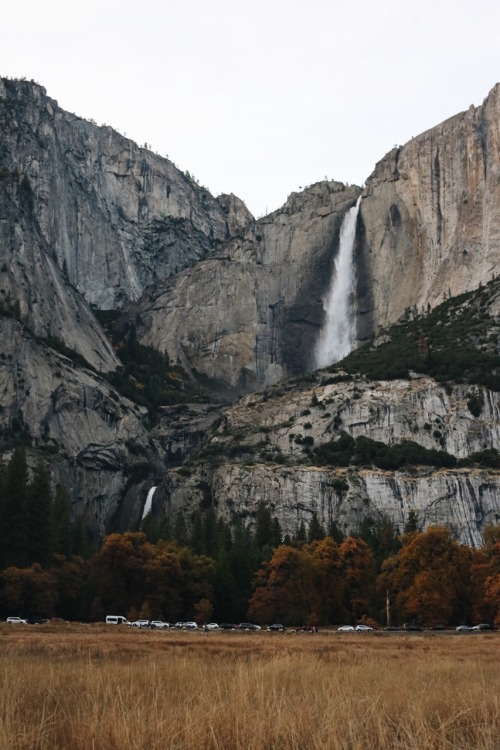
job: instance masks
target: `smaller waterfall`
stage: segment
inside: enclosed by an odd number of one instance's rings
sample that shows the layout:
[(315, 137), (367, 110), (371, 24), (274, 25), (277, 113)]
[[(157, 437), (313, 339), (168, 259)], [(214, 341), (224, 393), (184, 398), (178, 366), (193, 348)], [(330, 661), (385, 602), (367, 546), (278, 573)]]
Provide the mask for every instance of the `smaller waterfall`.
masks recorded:
[(141, 519), (141, 521), (151, 512), (152, 506), (152, 502), (154, 493), (157, 487), (155, 485), (149, 489), (147, 497), (145, 503)]
[(355, 205), (345, 215), (340, 229), (339, 250), (335, 260), (334, 269), (328, 293), (323, 301), (326, 318), (314, 350), (316, 368), (326, 367), (342, 359), (350, 353), (354, 347), (356, 333), (354, 304), (355, 296), (355, 275), (353, 261), (353, 253), (357, 219), (361, 199), (361, 195)]

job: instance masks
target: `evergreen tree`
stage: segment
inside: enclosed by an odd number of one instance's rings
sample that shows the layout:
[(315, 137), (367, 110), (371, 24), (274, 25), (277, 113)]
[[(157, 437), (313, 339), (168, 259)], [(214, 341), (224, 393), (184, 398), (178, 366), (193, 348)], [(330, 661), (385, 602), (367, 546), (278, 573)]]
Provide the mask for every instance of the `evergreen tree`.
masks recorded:
[(413, 509), (409, 511), (407, 520), (404, 527), (404, 533), (410, 533), (415, 532), (419, 530), (418, 525), (418, 518), (416, 513)]
[(340, 545), (345, 539), (345, 534), (341, 530), (335, 520), (333, 519), (329, 522), (327, 532), (327, 536), (331, 537), (336, 543)]
[(283, 536), (281, 526), (278, 519), (275, 517), (273, 517), (272, 526), (272, 543), (273, 549), (282, 544), (283, 540)]
[(28, 551), (29, 563), (39, 562), (44, 567), (50, 560), (52, 549), (52, 518), (51, 514), (52, 498), (48, 472), (40, 462), (35, 470), (33, 478), (28, 487), (27, 494), (28, 536)]
[(254, 542), (257, 550), (261, 551), (264, 547), (273, 546), (273, 533), (272, 516), (268, 507), (261, 501), (257, 507), (255, 523)]
[(189, 545), (192, 551), (196, 554), (204, 554), (205, 550), (203, 528), (203, 521), (202, 514), (200, 509), (196, 509), (193, 514), (191, 531)]
[(296, 532), (294, 536), (294, 543), (299, 546), (305, 543), (307, 539), (305, 524), (303, 518), (297, 528)]
[(53, 540), (53, 549), (55, 553), (68, 556), (72, 554), (73, 550), (72, 545), (72, 531), (70, 519), (69, 499), (65, 489), (59, 485), (57, 488), (52, 508)]
[(174, 524), (173, 533), (173, 539), (181, 546), (185, 546), (188, 542), (188, 532), (184, 516), (180, 510), (176, 516)]
[(244, 619), (246, 612), (247, 604), (251, 591), (251, 585), (254, 574), (258, 567), (259, 562), (255, 557), (255, 549), (253, 536), (249, 528), (239, 518), (234, 522), (233, 529), (233, 547), (229, 557), (230, 570), (235, 580), (235, 594), (236, 598), (235, 607), (235, 619)]
[(215, 559), (218, 557), (218, 551), (217, 518), (214, 510), (210, 507), (205, 512), (203, 518), (203, 554), (207, 555)]
[(28, 564), (28, 540), (29, 539), (27, 505), (28, 472), (25, 447), (18, 447), (14, 452), (5, 472), (4, 494), (1, 524), (2, 532), (2, 544), (0, 550), (3, 567), (11, 566), (24, 567)]
[(319, 541), (325, 538), (325, 532), (317, 516), (317, 512), (313, 512), (309, 525), (308, 529), (307, 538), (308, 543), (315, 541)]

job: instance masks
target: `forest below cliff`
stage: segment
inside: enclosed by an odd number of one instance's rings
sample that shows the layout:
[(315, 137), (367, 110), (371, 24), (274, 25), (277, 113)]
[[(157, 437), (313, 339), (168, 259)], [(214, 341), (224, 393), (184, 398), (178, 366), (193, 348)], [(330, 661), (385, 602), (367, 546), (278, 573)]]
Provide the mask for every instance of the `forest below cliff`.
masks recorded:
[(95, 548), (87, 540), (81, 524), (70, 520), (68, 498), (60, 487), (52, 497), (47, 473), (40, 464), (31, 481), (28, 476), (25, 449), (18, 448), (0, 475), (0, 515), (3, 532), (0, 572), (0, 617), (13, 614), (53, 616), (88, 621), (101, 620), (111, 612), (124, 614), (131, 620), (139, 618), (152, 619), (238, 622), (247, 618), (260, 623), (281, 622), (287, 625), (328, 625), (342, 622), (386, 625), (388, 596), (392, 623), (413, 622), (428, 626), (495, 621), (500, 609), (500, 526), (487, 527), (481, 550), (459, 544), (445, 527), (418, 529), (416, 516), (411, 514), (403, 534), (398, 534), (390, 520), (364, 519), (359, 534), (344, 536), (334, 524), (325, 530), (314, 514), (307, 528), (302, 521), (293, 535), (282, 533), (279, 523), (262, 503), (258, 505), (253, 523), (226, 523), (209, 507), (197, 509), (188, 526), (182, 513), (161, 519), (146, 515), (141, 531), (109, 535)]

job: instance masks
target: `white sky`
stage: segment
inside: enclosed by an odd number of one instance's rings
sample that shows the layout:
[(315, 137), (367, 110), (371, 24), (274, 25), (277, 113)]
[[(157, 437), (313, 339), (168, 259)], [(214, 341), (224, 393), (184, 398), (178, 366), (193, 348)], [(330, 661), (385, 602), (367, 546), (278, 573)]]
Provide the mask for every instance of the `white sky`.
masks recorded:
[(256, 217), (280, 207), (291, 192), (326, 177), (361, 185), (387, 150), (466, 108), (480, 104), (500, 77), (500, 2), (496, 0), (252, 0), (87, 0), (83, 4), (65, 0), (2, 0), (1, 11), (0, 76), (25, 77), (41, 83), (62, 108), (113, 127), (141, 144), (146, 143), (192, 174), (215, 195), (230, 191), (241, 197)]

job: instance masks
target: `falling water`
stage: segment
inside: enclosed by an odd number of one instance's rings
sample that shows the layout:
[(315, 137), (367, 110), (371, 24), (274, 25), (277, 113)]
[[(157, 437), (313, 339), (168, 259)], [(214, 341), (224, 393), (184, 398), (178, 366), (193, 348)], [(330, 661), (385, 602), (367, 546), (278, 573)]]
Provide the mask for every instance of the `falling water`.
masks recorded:
[(325, 367), (342, 359), (352, 351), (356, 335), (354, 307), (355, 291), (355, 276), (353, 260), (353, 252), (357, 219), (361, 197), (357, 201), (356, 205), (349, 210), (344, 217), (340, 231), (339, 250), (335, 261), (333, 274), (328, 292), (324, 300), (325, 320), (315, 347), (315, 363), (318, 368)]
[(151, 512), (153, 496), (155, 491), (157, 487), (154, 486), (149, 489), (147, 497), (145, 503), (142, 515), (141, 521)]

